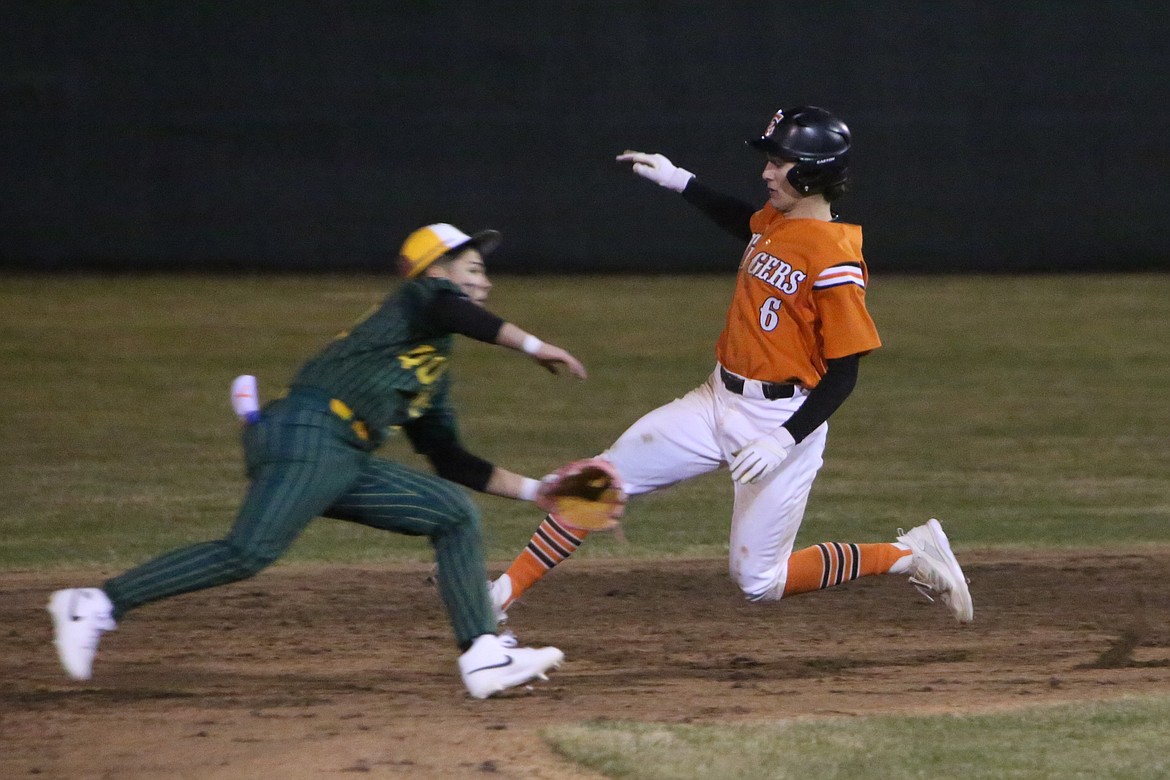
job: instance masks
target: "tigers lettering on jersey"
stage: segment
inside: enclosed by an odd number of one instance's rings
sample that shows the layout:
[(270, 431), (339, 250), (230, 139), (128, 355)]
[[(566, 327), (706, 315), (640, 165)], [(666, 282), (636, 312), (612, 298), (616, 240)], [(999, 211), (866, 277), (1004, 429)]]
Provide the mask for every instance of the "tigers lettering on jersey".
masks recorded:
[[(800, 285), (808, 276), (802, 271), (796, 270), (788, 263), (765, 252), (760, 251), (750, 261), (747, 269), (747, 273), (767, 283), (783, 293), (793, 296), (798, 290)], [(818, 282), (814, 287), (820, 286)]]

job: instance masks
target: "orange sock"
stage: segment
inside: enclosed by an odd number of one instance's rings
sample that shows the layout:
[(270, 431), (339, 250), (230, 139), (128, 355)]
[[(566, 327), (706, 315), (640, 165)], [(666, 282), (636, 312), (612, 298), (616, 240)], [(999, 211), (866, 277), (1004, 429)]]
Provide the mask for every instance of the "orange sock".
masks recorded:
[(824, 589), (864, 576), (887, 573), (896, 562), (911, 553), (895, 544), (886, 543), (858, 544), (829, 542), (822, 543), (794, 552), (788, 560), (788, 573), (783, 596)]
[(550, 514), (544, 520), (532, 536), (524, 551), (515, 559), (506, 572), (511, 581), (512, 592), (506, 607), (553, 568), (566, 559), (576, 550), (588, 535), (588, 531), (574, 529), (570, 532)]

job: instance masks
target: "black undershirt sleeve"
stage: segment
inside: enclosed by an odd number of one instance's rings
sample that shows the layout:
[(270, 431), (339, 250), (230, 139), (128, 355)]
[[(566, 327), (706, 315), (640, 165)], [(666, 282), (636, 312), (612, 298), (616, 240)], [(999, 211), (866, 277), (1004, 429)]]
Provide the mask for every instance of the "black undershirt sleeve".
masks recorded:
[(846, 357), (828, 360), (826, 373), (801, 406), (783, 425), (798, 443), (806, 437), (829, 418), (841, 405), (856, 387), (861, 354), (855, 354)]
[(682, 192), (683, 198), (701, 211), (721, 228), (732, 235), (744, 241), (751, 239), (750, 218), (758, 208), (742, 200), (719, 192), (692, 178)]
[[(427, 309), (425, 315), (429, 322), (447, 332), (460, 334), (487, 343), (494, 343), (504, 320), (497, 315), (474, 303), (467, 297), (451, 291), (443, 291), (438, 294)], [(484, 491), (495, 468), (493, 464), (467, 451), (455, 440), (446, 438), (424, 444), (421, 437), (411, 436), (412, 431), (407, 425), (407, 433), (418, 451), (426, 457), (440, 477), (480, 492)]]
[(494, 470), (493, 464), (469, 452), (454, 442), (449, 442), (424, 453), (439, 476), (445, 479), (462, 485), (478, 492), (484, 492)]
[(494, 343), (504, 321), (501, 317), (474, 303), (468, 298), (453, 291), (441, 291), (433, 300), (426, 310), (425, 315), (428, 321), (447, 332), (461, 334), (482, 342)]

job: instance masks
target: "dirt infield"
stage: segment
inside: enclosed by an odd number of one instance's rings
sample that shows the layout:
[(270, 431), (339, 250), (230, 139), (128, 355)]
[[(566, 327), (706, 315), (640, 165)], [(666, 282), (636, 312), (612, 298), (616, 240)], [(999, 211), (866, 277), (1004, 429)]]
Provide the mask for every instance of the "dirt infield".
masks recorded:
[(467, 699), (456, 673), (454, 648), (435, 591), (425, 583), (426, 568), (279, 567), (244, 583), (143, 608), (105, 638), (92, 683), (70, 683), (58, 669), (44, 605), (50, 589), (99, 581), (100, 577), (70, 573), (0, 575), (0, 777), (235, 778), (314, 778), (355, 772), (388, 777), (593, 778), (554, 755), (536, 735), (545, 725), (604, 718), (696, 723), (864, 713), (974, 711), (1028, 704), (1170, 692), (1170, 550), (1103, 555), (961, 555), (972, 582), (977, 622), (960, 627), (941, 606), (928, 604), (900, 577), (874, 578), (764, 607), (745, 604), (725, 574), (722, 560), (659, 563), (569, 562), (513, 611), (512, 623), (523, 641), (561, 646), (569, 660), (549, 681), (484, 702)]

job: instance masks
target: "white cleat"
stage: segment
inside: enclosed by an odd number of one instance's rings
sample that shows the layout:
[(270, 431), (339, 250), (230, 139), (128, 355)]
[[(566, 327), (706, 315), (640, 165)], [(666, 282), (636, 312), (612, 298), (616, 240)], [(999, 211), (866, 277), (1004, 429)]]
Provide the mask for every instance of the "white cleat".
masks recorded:
[(505, 641), (495, 634), (485, 634), (478, 637), (467, 651), (461, 655), (458, 661), (463, 681), (471, 696), (478, 699), (485, 699), (504, 690), (536, 679), (547, 680), (546, 673), (563, 662), (564, 654), (556, 647), (524, 648), (515, 646), (513, 638)]
[(910, 580), (929, 600), (934, 601), (933, 594), (939, 596), (960, 623), (967, 623), (973, 621), (973, 604), (968, 585), (968, 581), (952, 551), (947, 537), (938, 521), (932, 518), (927, 523), (904, 532), (899, 528), (898, 541), (911, 548), (912, 556), (909, 574)]
[(498, 625), (507, 622), (508, 618), (506, 609), (510, 605), (512, 590), (512, 584), (509, 575), (505, 573), (495, 580), (488, 583), (489, 595), (495, 619)]
[(53, 619), (55, 638), (54, 642), (61, 662), (67, 673), (75, 680), (89, 680), (92, 675), (92, 667), (102, 633), (117, 628), (113, 616), (113, 606), (103, 590), (96, 588), (76, 588), (56, 591), (52, 594), (47, 608)]

